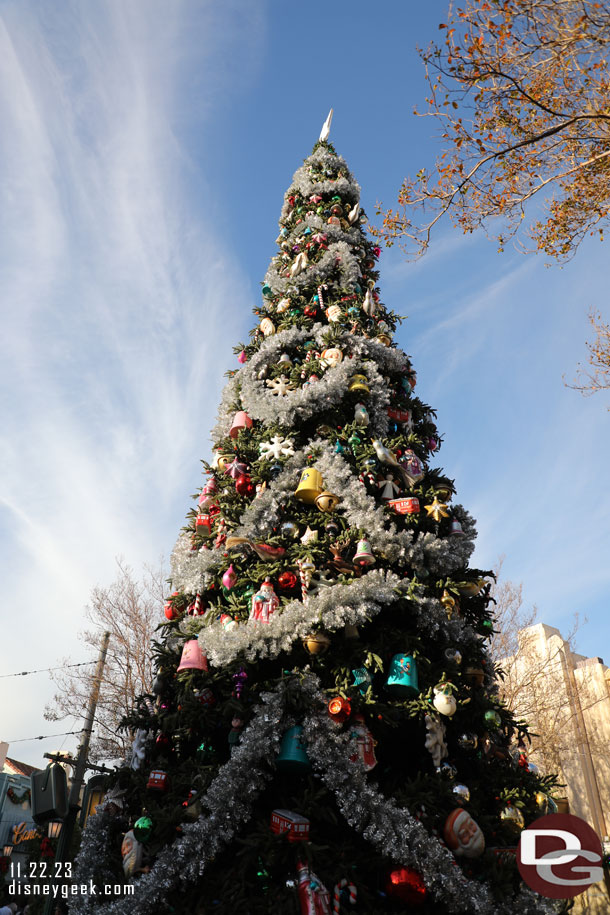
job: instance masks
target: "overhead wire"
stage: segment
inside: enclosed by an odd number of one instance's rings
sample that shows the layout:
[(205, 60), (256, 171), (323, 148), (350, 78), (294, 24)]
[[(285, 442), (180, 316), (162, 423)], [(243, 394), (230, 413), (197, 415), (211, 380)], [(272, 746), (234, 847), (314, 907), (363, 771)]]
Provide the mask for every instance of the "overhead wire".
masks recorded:
[(10, 674), (0, 674), (0, 678), (24, 676), (44, 672), (48, 672), (90, 665), (96, 663), (95, 661), (89, 661), (87, 662), (82, 662), (35, 670), (18, 672)]
[(58, 734), (50, 735), (42, 735), (30, 738), (24, 738), (15, 740), (11, 740), (5, 741), (10, 744), (42, 740), (49, 739), (61, 736), (76, 735), (81, 733), (82, 729), (76, 731), (66, 732), (62, 732)]

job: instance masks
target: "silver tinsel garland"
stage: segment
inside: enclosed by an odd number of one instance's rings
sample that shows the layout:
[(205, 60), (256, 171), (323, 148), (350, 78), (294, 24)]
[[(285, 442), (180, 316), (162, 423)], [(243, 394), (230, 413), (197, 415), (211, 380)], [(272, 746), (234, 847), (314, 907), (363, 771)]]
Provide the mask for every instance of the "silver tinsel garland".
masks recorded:
[[(291, 207), (288, 201), (294, 190), (298, 190), (304, 198), (309, 198), (314, 193), (322, 195), (327, 194), (339, 195), (345, 201), (350, 200), (355, 203), (360, 197), (360, 187), (354, 178), (344, 158), (320, 147), (309, 156), (304, 164), (294, 173), (291, 185), (284, 197), (284, 206), (282, 210), (281, 219), (286, 220), (289, 215)], [(317, 165), (334, 173), (337, 171), (337, 164), (345, 172), (345, 176), (332, 181), (315, 178), (310, 174), (310, 166)]]
[(360, 371), (368, 377), (371, 393), (366, 400), (372, 429), (381, 437), (387, 433), (388, 423), (387, 408), (389, 404), (388, 385), (382, 373), (404, 373), (408, 366), (408, 359), (402, 351), (354, 334), (345, 333), (333, 344), (354, 357), (326, 371), (323, 378), (315, 384), (307, 385), (283, 397), (274, 397), (259, 376), (261, 370), (277, 363), (281, 354), (299, 346), (307, 339), (315, 340), (319, 351), (325, 348), (324, 336), (328, 333), (328, 325), (318, 323), (309, 331), (295, 327), (280, 331), (264, 340), (256, 354), (232, 377), (223, 390), (216, 425), (211, 433), (213, 441), (218, 442), (228, 435), (236, 408), (245, 409), (251, 417), (269, 424), (293, 425), (295, 418), (308, 419), (332, 405), (341, 402), (345, 394), (350, 376)]
[[(398, 866), (410, 865), (417, 869), (433, 898), (442, 900), (449, 912), (470, 915), (542, 915), (555, 911), (552, 902), (538, 897), (524, 889), (514, 901), (505, 905), (494, 902), (487, 887), (467, 879), (448, 850), (414, 817), (370, 785), (361, 763), (349, 759), (354, 755), (355, 743), (348, 730), (339, 731), (324, 710), (327, 699), (320, 690), (318, 678), (310, 672), (303, 672), (300, 685), (313, 712), (303, 720), (307, 751), (316, 773), (335, 796), (339, 807), (349, 824)], [(283, 733), (296, 722), (285, 711), (286, 682), (281, 682), (273, 693), (265, 694), (241, 740), (200, 801), (203, 813), (196, 823), (183, 825), (183, 834), (160, 852), (150, 872), (137, 877), (135, 895), (96, 906), (93, 896), (73, 897), (69, 912), (80, 915), (149, 915), (162, 903), (203, 875), (207, 866), (233, 838), (238, 828), (250, 819), (254, 802), (273, 775), (273, 766)], [(117, 878), (109, 872), (100, 875), (98, 865), (107, 858), (110, 816), (103, 803), (88, 823), (76, 861), (75, 882), (85, 883), (94, 872), (111, 885)]]
[[(393, 521), (354, 475), (351, 467), (325, 440), (316, 439), (287, 460), (283, 471), (259, 497), (251, 502), (243, 515), (235, 536), (256, 540), (264, 539), (278, 525), (282, 509), (293, 496), (300, 473), (312, 448), (320, 455), (314, 464), (322, 474), (326, 486), (343, 497), (339, 509), (352, 529), (364, 529), (374, 551), (399, 567), (421, 573), (425, 570), (433, 574), (449, 573), (465, 567), (473, 548), (474, 522), (462, 507), (455, 510), (467, 536), (444, 538), (428, 533), (416, 538), (412, 531), (398, 531)], [(370, 573), (347, 584), (339, 579), (305, 602), (291, 601), (274, 614), (269, 624), (264, 626), (242, 625), (232, 632), (226, 632), (218, 622), (203, 629), (200, 635), (201, 646), (214, 666), (221, 666), (235, 659), (241, 651), (248, 657), (275, 657), (309, 632), (317, 624), (333, 632), (349, 623), (360, 625), (378, 612), (381, 607), (405, 595), (399, 586), (403, 581), (394, 574)], [(173, 587), (192, 594), (204, 588), (206, 573), (220, 568), (227, 563), (224, 549), (191, 551), (189, 535), (182, 534), (171, 558)], [(452, 625), (452, 637), (464, 643), (474, 639), (472, 631), (457, 618)], [(416, 601), (437, 622), (447, 615), (437, 600)]]
[[(136, 895), (97, 905), (94, 896), (72, 897), (70, 912), (79, 915), (149, 915), (159, 906), (203, 874), (206, 867), (234, 836), (238, 828), (250, 819), (253, 804), (267, 781), (273, 777), (273, 761), (277, 755), (281, 738), (294, 721), (284, 713), (284, 684), (276, 692), (262, 695), (262, 701), (229, 761), (223, 765), (206, 793), (200, 800), (203, 813), (196, 822), (183, 825), (181, 836), (161, 851), (150, 871), (136, 878)], [(94, 816), (89, 819), (75, 863), (75, 883), (86, 883), (92, 874), (98, 872), (99, 861), (107, 860), (109, 827), (112, 819), (103, 803)], [(110, 885), (117, 883), (116, 874), (103, 874), (104, 882)]]
[[(432, 898), (441, 901), (449, 912), (467, 915), (541, 915), (555, 911), (552, 903), (523, 890), (512, 903), (495, 904), (487, 886), (468, 880), (448, 850), (413, 816), (371, 785), (360, 763), (351, 761), (355, 741), (328, 717), (318, 679), (306, 669), (300, 680), (311, 712), (302, 723), (314, 771), (336, 798), (338, 806), (352, 828), (399, 866), (410, 865), (419, 870)], [(281, 682), (273, 693), (264, 695), (237, 747), (200, 801), (203, 813), (197, 822), (183, 826), (183, 835), (160, 852), (150, 872), (137, 878), (136, 896), (96, 906), (92, 898), (76, 897), (70, 909), (79, 915), (148, 915), (199, 876), (250, 818), (255, 800), (273, 775), (273, 765), (283, 733), (296, 722), (285, 712), (287, 683)], [(307, 601), (287, 601), (266, 625), (246, 624), (227, 632), (217, 622), (199, 632), (201, 645), (213, 666), (223, 666), (239, 658), (273, 658), (319, 626), (334, 633), (346, 625), (362, 625), (393, 603), (404, 601), (404, 610), (429, 636), (463, 649), (480, 641), (476, 632), (459, 617), (449, 620), (440, 601), (419, 594), (412, 581), (384, 568), (350, 581), (337, 580), (311, 594)], [(371, 393), (366, 401), (370, 419), (369, 432), (380, 439), (388, 435), (389, 391), (385, 374), (405, 373), (410, 365), (404, 352), (344, 331), (334, 344), (344, 351), (344, 362), (325, 371), (320, 380), (280, 397), (272, 395), (260, 373), (279, 361), (279, 356), (313, 338), (321, 352), (329, 325), (317, 323), (311, 331), (294, 327), (266, 337), (250, 360), (230, 379), (223, 392), (212, 440), (216, 443), (227, 437), (236, 410), (245, 409), (251, 418), (271, 426), (292, 427), (341, 403), (353, 374), (366, 374)], [(364, 530), (374, 552), (397, 569), (419, 576), (449, 575), (466, 566), (474, 545), (474, 521), (460, 505), (452, 507), (452, 515), (461, 521), (466, 537), (440, 537), (431, 532), (415, 538), (411, 531), (398, 531), (392, 516), (369, 495), (346, 460), (324, 440), (315, 440), (284, 462), (283, 469), (262, 494), (250, 503), (233, 535), (259, 541), (270, 536), (291, 499), (312, 447), (326, 488), (342, 496), (338, 510), (353, 530)], [(358, 256), (360, 228), (330, 225), (317, 214), (308, 214), (292, 235), (293, 244), (306, 228), (326, 233), (328, 248), (317, 262), (295, 276), (285, 277), (291, 261), (275, 256), (265, 278), (274, 294), (297, 295), (304, 286), (321, 285), (338, 265), (342, 287), (363, 285)], [(227, 563), (223, 548), (192, 551), (190, 534), (181, 535), (172, 554), (172, 586), (190, 595), (202, 591)], [(357, 204), (361, 191), (341, 158), (346, 177), (319, 181), (310, 174), (312, 164), (336, 171), (337, 157), (321, 147), (298, 169), (284, 201), (283, 218), (292, 210), (287, 198), (297, 189), (306, 199), (315, 193), (340, 195), (343, 206)], [(87, 879), (107, 857), (110, 816), (103, 808), (88, 823), (77, 862), (76, 882)], [(196, 630), (198, 620), (189, 618), (181, 623), (183, 632)], [(114, 883), (117, 878), (109, 873), (105, 882)]]

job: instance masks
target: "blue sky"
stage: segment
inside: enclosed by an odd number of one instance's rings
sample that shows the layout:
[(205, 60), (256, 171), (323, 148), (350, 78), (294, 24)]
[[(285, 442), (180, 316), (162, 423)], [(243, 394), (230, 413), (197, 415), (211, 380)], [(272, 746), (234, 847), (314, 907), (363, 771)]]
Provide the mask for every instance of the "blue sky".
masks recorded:
[[(414, 47), (436, 37), (446, 4), (408, 4), (351, 2), (288, 4), (279, 1), (101, 0), (62, 3), (6, 0), (0, 7), (0, 266), (2, 409), (0, 440), (0, 568), (3, 584), (2, 672), (48, 667), (66, 655), (77, 661), (89, 657), (77, 639), (90, 589), (112, 582), (116, 554), (136, 567), (170, 552), (199, 480), (225, 370), (236, 365), (231, 346), (246, 337), (274, 244), (283, 191), (315, 141), (331, 104), (336, 109), (331, 138), (362, 184), (364, 206), (372, 217), (376, 199), (391, 203), (403, 176), (430, 162), (436, 148), (432, 121), (411, 116), (424, 93), (423, 71)], [(546, 268), (542, 259), (510, 250), (501, 256), (484, 236), (462, 237), (445, 227), (424, 260), (408, 265), (395, 248), (381, 255), (383, 301), (408, 318), (397, 337), (418, 370), (418, 394), (437, 410), (444, 442), (437, 461), (456, 481), (459, 499), (478, 519), (477, 564), (489, 568), (504, 553), (506, 576), (523, 583), (527, 602), (538, 604), (541, 620), (567, 630), (575, 610), (589, 618), (576, 639), (580, 652), (604, 656), (610, 641), (607, 613), (610, 496), (605, 472), (610, 443), (608, 397), (584, 399), (562, 384), (584, 358), (589, 306), (608, 314), (604, 245), (589, 242), (564, 269)], [(0, 679), (0, 738), (15, 739), (73, 729), (42, 721), (48, 678)], [(63, 738), (11, 746), (13, 756), (36, 763)]]

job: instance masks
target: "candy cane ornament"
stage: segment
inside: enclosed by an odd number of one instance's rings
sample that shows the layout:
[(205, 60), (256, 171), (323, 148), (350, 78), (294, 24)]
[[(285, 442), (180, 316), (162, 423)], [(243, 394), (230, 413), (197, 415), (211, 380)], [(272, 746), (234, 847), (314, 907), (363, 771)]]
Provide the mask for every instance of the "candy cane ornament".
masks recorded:
[(340, 911), (342, 893), (346, 887), (349, 891), (349, 902), (352, 906), (357, 902), (357, 889), (355, 885), (349, 882), (347, 878), (343, 878), (340, 882), (335, 885), (333, 897), (333, 915), (339, 915)]

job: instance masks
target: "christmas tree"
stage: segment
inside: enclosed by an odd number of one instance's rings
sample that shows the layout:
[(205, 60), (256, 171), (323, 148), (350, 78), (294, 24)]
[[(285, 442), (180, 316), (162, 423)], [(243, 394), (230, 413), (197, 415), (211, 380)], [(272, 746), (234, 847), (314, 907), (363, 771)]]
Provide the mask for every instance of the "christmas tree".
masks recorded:
[(489, 573), (468, 566), (475, 535), (473, 519), (454, 499), (454, 484), (434, 463), (441, 444), (433, 410), (415, 394), (416, 376), (409, 359), (392, 341), (400, 317), (381, 302), (376, 263), (380, 251), (367, 236), (358, 183), (328, 140), (328, 124), (285, 195), (276, 253), (266, 274), (250, 342), (235, 347), (239, 368), (229, 373), (213, 435), (215, 455), (172, 555), (172, 593), (154, 650), (157, 673), (153, 696), (143, 697), (127, 723), (137, 733), (132, 759), (118, 772), (105, 803), (86, 829), (75, 879), (121, 884), (123, 871), (134, 885), (134, 896), (76, 897), (71, 911), (86, 913), (266, 913), (395, 912), (536, 913), (552, 909), (521, 884), (513, 853), (522, 826), (552, 809), (553, 777), (541, 777), (526, 760), (527, 728), (498, 700), (487, 644), (493, 628)]

